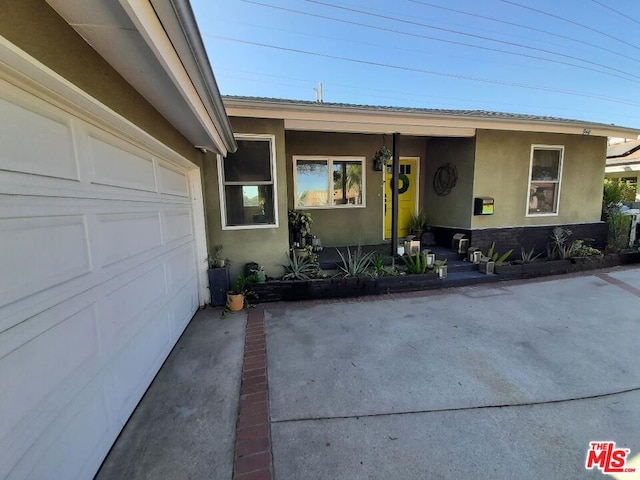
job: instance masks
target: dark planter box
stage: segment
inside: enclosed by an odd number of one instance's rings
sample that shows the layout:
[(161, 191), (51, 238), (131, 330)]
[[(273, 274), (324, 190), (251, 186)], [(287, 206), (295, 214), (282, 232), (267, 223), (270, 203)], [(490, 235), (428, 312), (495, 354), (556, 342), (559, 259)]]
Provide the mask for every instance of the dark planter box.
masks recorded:
[(252, 284), (247, 287), (251, 293), (249, 300), (256, 303), (279, 301), (306, 300), (317, 299), (358, 297), (359, 296), (422, 290), (442, 287), (443, 281), (434, 274), (425, 274), (423, 275), (408, 275), (374, 278), (367, 277), (355, 278), (335, 278), (304, 280), (273, 280), (260, 284)]
[(230, 279), (228, 267), (219, 268), (212, 268), (208, 270), (209, 287), (211, 298), (211, 305), (216, 306), (222, 306), (226, 305), (227, 297), (226, 297), (230, 287)]
[(523, 279), (554, 275), (614, 267), (614, 266), (635, 263), (640, 263), (640, 252), (634, 252), (630, 253), (612, 254), (602, 256), (574, 257), (568, 260), (536, 261), (527, 264), (496, 266), (496, 272), (502, 280), (515, 279)]
[(455, 274), (441, 280), (434, 273), (417, 275), (413, 274), (375, 278), (366, 277), (358, 278), (338, 278), (316, 279), (303, 281), (297, 280), (270, 280), (265, 283), (252, 284), (247, 287), (250, 293), (248, 299), (252, 303), (356, 297), (360, 296), (417, 291), (450, 287), (456, 287), (503, 280), (524, 279), (606, 268), (627, 263), (640, 263), (640, 253), (632, 253), (587, 257), (577, 257), (569, 260), (537, 261), (527, 264), (506, 264), (494, 267), (496, 275), (465, 277), (456, 278)]

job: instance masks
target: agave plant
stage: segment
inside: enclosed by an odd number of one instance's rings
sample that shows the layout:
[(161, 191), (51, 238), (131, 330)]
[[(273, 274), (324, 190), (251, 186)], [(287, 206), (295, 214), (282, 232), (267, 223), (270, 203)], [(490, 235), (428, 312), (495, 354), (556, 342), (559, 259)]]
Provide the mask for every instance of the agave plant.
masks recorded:
[(367, 274), (372, 261), (373, 252), (365, 253), (362, 251), (361, 246), (358, 246), (356, 250), (352, 253), (349, 247), (347, 247), (346, 256), (338, 249), (336, 249), (342, 261), (342, 265), (339, 265), (340, 275), (346, 277), (355, 277), (365, 275)]
[(523, 248), (525, 247), (521, 247), (521, 255), (522, 263), (525, 264), (530, 263), (540, 257), (544, 252), (541, 252), (536, 255), (535, 252), (535, 247), (534, 247), (529, 251), (528, 252)]
[(282, 279), (285, 280), (307, 280), (315, 276), (319, 272), (318, 264), (309, 257), (300, 257), (293, 252), (288, 257), (288, 264), (283, 265), (286, 272)]
[(418, 252), (412, 256), (411, 255), (403, 256), (402, 258), (405, 263), (407, 272), (414, 274), (421, 274), (426, 273), (428, 268), (427, 261), (427, 254)]
[(506, 252), (500, 256), (496, 248), (495, 242), (493, 242), (487, 254), (488, 257), (494, 261), (496, 265), (502, 265), (503, 262), (507, 260), (514, 250), (512, 249)]

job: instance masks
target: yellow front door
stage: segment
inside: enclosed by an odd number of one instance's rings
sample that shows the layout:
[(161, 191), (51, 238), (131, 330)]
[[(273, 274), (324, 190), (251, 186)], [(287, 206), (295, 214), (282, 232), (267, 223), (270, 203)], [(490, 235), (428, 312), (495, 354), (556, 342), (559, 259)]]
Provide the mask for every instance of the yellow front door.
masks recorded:
[[(417, 193), (416, 185), (417, 181), (417, 159), (400, 158), (400, 167), (399, 183), (398, 187), (399, 191), (398, 218), (398, 237), (404, 237), (410, 234), (410, 228), (411, 216), (415, 214), (416, 197)], [(392, 165), (388, 164), (386, 169), (385, 178), (385, 239), (391, 239), (391, 226), (392, 194), (391, 182), (392, 178)]]

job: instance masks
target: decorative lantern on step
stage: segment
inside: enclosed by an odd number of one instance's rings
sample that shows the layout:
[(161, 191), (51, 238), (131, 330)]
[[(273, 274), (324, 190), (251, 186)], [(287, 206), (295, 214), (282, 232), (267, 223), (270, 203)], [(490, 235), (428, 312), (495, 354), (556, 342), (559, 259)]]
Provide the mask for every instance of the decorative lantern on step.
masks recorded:
[(494, 272), (495, 267), (495, 263), (490, 257), (482, 256), (479, 265), (479, 271), (482, 273), (489, 274), (493, 274)]
[(452, 242), (452, 250), (460, 254), (466, 254), (469, 247), (469, 240), (466, 234), (458, 233), (453, 235)]

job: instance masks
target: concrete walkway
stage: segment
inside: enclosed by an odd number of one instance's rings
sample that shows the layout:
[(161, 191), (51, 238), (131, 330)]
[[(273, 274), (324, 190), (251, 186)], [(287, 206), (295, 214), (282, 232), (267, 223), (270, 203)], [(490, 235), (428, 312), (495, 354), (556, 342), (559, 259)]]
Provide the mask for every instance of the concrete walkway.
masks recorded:
[[(259, 306), (250, 311), (243, 354), (244, 313), (222, 320), (205, 310), (196, 316), (130, 421), (97, 478), (196, 478), (229, 479), (247, 480), (338, 479), (539, 479), (608, 478), (598, 470), (586, 471), (585, 462), (590, 441), (614, 441), (640, 463), (640, 268), (621, 268), (542, 280), (332, 302), (310, 302)], [(640, 478), (640, 471), (619, 478)]]

